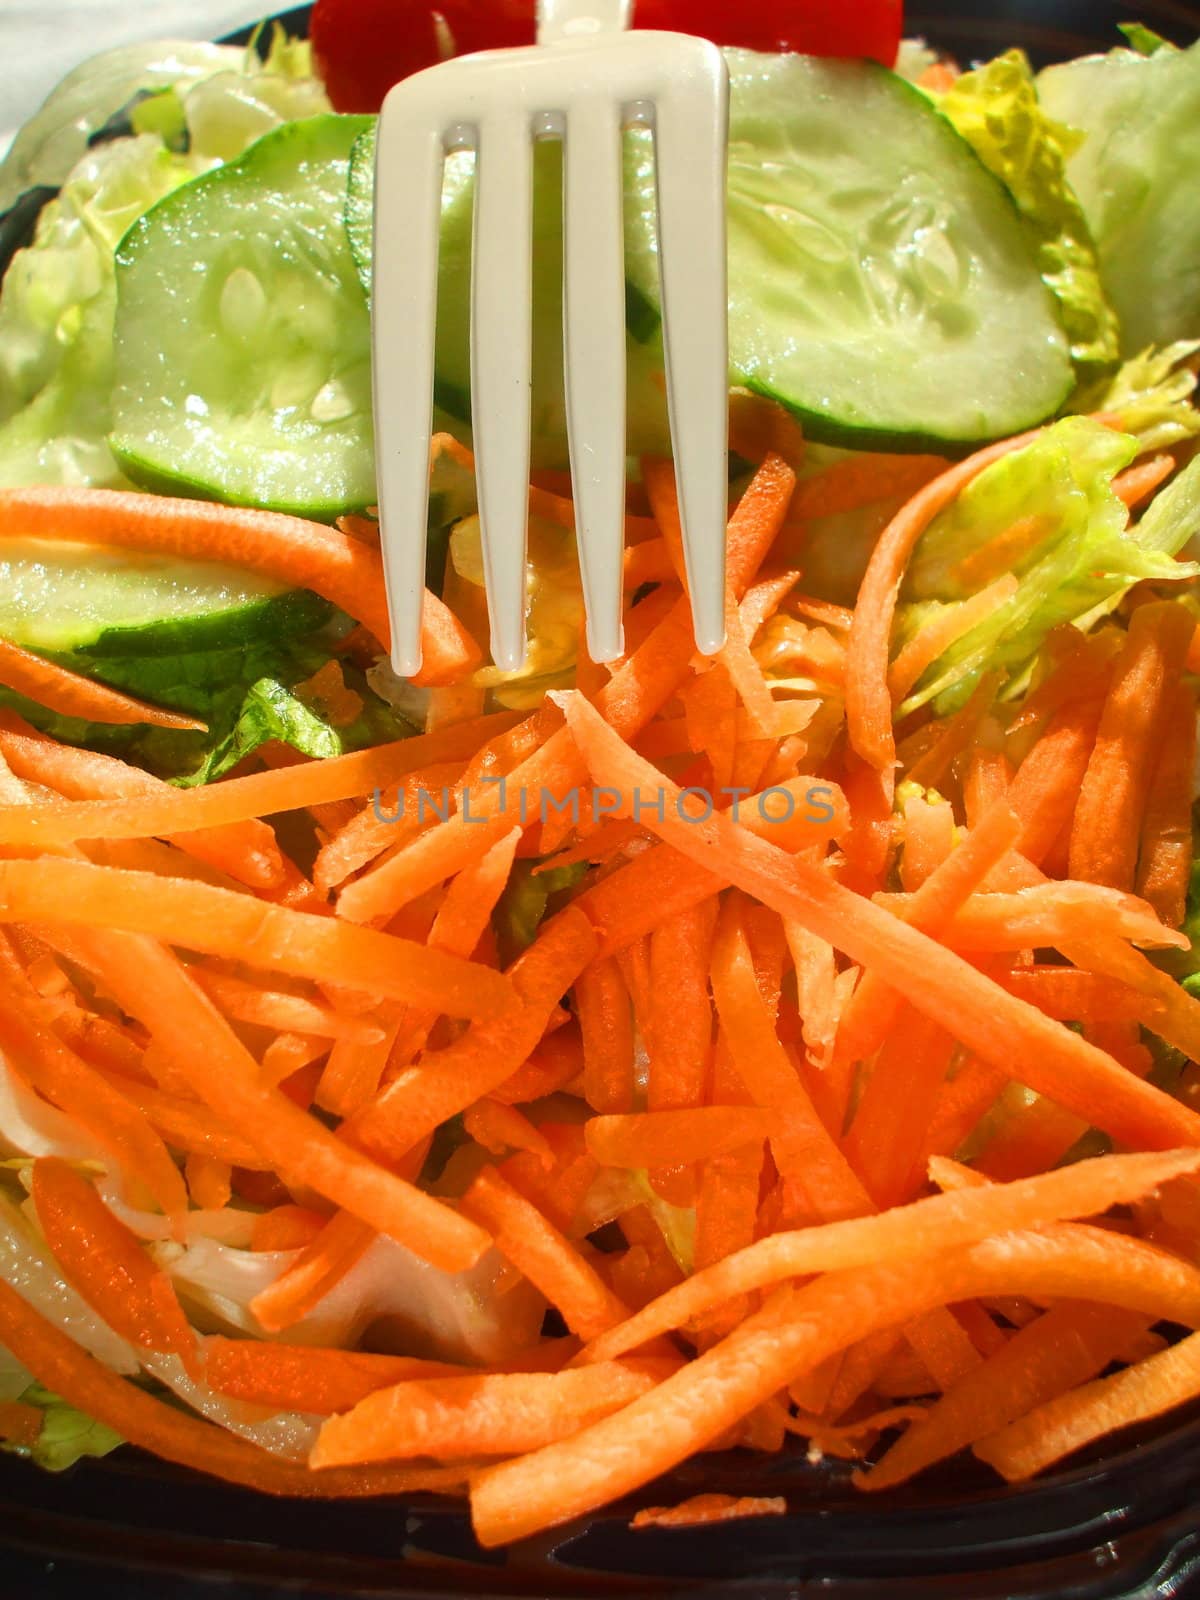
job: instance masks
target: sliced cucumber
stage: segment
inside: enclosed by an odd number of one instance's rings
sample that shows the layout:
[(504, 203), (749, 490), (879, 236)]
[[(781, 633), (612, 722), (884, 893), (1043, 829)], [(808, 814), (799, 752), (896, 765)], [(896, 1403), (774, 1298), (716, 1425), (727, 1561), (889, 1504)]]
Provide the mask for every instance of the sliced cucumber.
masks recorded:
[(1038, 78), (1039, 95), (1049, 115), (1085, 132), (1085, 139), (1068, 163), (1068, 176), (1081, 202), (1098, 248), (1103, 282), (1121, 320), (1123, 354), (1131, 357), (1150, 345), (1200, 336), (1200, 45), (1184, 50), (1162, 49), (1147, 57), (1124, 49), (1047, 68)]
[(84, 652), (97, 657), (189, 654), (279, 640), (315, 630), (333, 613), (327, 602), (306, 591), (291, 590), (238, 569), (168, 557), (35, 540), (8, 541), (0, 554), (0, 637), (41, 652)]
[(116, 384), (112, 446), (124, 472), (143, 485), (326, 518), (373, 503), (374, 487), (370, 399), (370, 335), (367, 305), (341, 221), (351, 150), (369, 119), (328, 114), (285, 124), (257, 141), (240, 158), (181, 187), (137, 220), (117, 251)]
[[(861, 448), (956, 449), (1019, 431), (1054, 413), (1073, 385), (1067, 341), (1039, 272), (1035, 248), (1006, 192), (927, 99), (903, 80), (875, 64), (728, 51), (732, 93), (729, 174), (730, 349), (734, 380), (778, 399), (799, 415), (811, 437)], [(627, 143), (626, 249), (629, 275), (644, 299), (659, 303), (651, 136), (637, 133)]]
[[(554, 141), (541, 141), (534, 149), (532, 413), (532, 450), (534, 467), (564, 467), (567, 461), (562, 332), (562, 145)], [(469, 316), (474, 194), (474, 154), (454, 151), (446, 159), (443, 191), (434, 402), (451, 420), (470, 422)], [(627, 298), (632, 338), (628, 342), (627, 436), (631, 455), (669, 450), (664, 400), (655, 376), (662, 368), (661, 346), (646, 344), (658, 328), (658, 306), (648, 307), (632, 287)], [(357, 143), (352, 154), (346, 200), (346, 232), (365, 290), (371, 291), (374, 136), (373, 126)]]

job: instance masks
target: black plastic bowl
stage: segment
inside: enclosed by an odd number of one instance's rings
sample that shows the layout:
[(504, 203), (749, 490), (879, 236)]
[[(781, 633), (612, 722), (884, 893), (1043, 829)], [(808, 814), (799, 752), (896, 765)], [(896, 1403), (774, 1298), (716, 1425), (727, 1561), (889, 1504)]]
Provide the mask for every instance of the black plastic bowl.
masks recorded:
[[(284, 1595), (316, 1600), (427, 1600), (430, 1596), (525, 1597), (678, 1596), (791, 1600), (1075, 1600), (1161, 1600), (1200, 1595), (1200, 1412), (1130, 1435), (1029, 1487), (997, 1490), (994, 1477), (971, 1458), (957, 1459), (900, 1491), (868, 1497), (851, 1488), (845, 1467), (811, 1467), (800, 1453), (767, 1458), (737, 1452), (698, 1458), (627, 1502), (501, 1553), (480, 1550), (461, 1502), (427, 1498), (323, 1505), (258, 1497), (124, 1450), (56, 1478), (0, 1456), (0, 1594), (16, 1600), (217, 1600), (275, 1600)], [(966, 62), (1021, 43), (1039, 64), (1117, 43), (1116, 22), (1137, 18), (1182, 45), (1200, 35), (1200, 5), (987, 0), (909, 13), (907, 28)], [(638, 1506), (666, 1503), (703, 1490), (787, 1496), (790, 1515), (689, 1530), (632, 1532), (628, 1521)], [(297, 8), (282, 18), (293, 32), (305, 30), (309, 9)]]

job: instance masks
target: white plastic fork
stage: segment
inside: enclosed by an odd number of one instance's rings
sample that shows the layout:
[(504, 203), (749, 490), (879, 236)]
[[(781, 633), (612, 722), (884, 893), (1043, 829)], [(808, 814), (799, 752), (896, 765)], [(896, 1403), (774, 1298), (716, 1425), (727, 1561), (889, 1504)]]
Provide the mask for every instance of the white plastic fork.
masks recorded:
[(478, 497), (493, 660), (505, 671), (521, 667), (526, 651), (526, 537), (530, 451), (532, 143), (538, 136), (564, 141), (564, 343), (568, 438), (589, 653), (596, 662), (620, 657), (626, 460), (625, 288), (622, 219), (622, 126), (641, 124), (654, 130), (658, 209), (658, 235), (668, 407), (696, 644), (709, 655), (725, 641), (724, 556), (727, 496), (727, 301), (724, 205), (729, 83), (720, 50), (704, 40), (674, 33), (627, 32), (631, 0), (538, 0), (538, 46), (485, 52), (448, 61), (402, 81), (386, 96), (377, 132), (372, 313), (376, 466), (393, 669), (403, 677), (419, 672), (432, 417), (440, 204), (445, 154), (451, 149), (474, 148), (476, 164), (470, 330), (472, 414)]

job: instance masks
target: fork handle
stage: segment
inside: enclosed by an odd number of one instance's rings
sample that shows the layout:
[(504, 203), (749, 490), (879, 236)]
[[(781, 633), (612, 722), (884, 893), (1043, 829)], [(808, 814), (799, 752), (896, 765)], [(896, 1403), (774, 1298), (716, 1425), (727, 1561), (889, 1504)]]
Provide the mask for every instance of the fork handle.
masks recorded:
[(623, 32), (629, 27), (633, 0), (537, 0), (538, 44), (551, 44), (565, 40)]

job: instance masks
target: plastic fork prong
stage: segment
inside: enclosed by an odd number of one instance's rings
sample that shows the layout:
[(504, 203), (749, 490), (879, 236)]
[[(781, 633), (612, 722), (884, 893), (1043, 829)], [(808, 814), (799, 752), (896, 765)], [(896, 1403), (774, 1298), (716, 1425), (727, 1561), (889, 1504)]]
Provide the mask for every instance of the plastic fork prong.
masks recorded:
[(622, 568), (626, 442), (626, 371), (621, 129), (618, 105), (610, 97), (571, 104), (564, 133), (564, 343), (568, 438), (589, 653), (594, 661), (611, 661), (622, 654)]
[(725, 636), (724, 556), (728, 490), (727, 438), (728, 408), (727, 274), (725, 244), (727, 76), (719, 51), (710, 46), (707, 83), (695, 76), (685, 86), (665, 88), (657, 102), (655, 128), (659, 247), (669, 417), (696, 645), (704, 655), (719, 651)]
[(491, 110), (480, 126), (477, 153), (471, 297), (471, 396), (480, 523), (493, 659), (502, 670), (517, 670), (523, 665), (526, 648), (526, 549), (529, 483), (531, 381), (532, 134), (529, 114), (516, 108)]
[(390, 652), (393, 670), (400, 676), (413, 676), (420, 669), (432, 419), (439, 238), (444, 149), (440, 133), (414, 120), (401, 87), (384, 101), (377, 129), (372, 300), (373, 376), (377, 487), (386, 591), (392, 628)]

